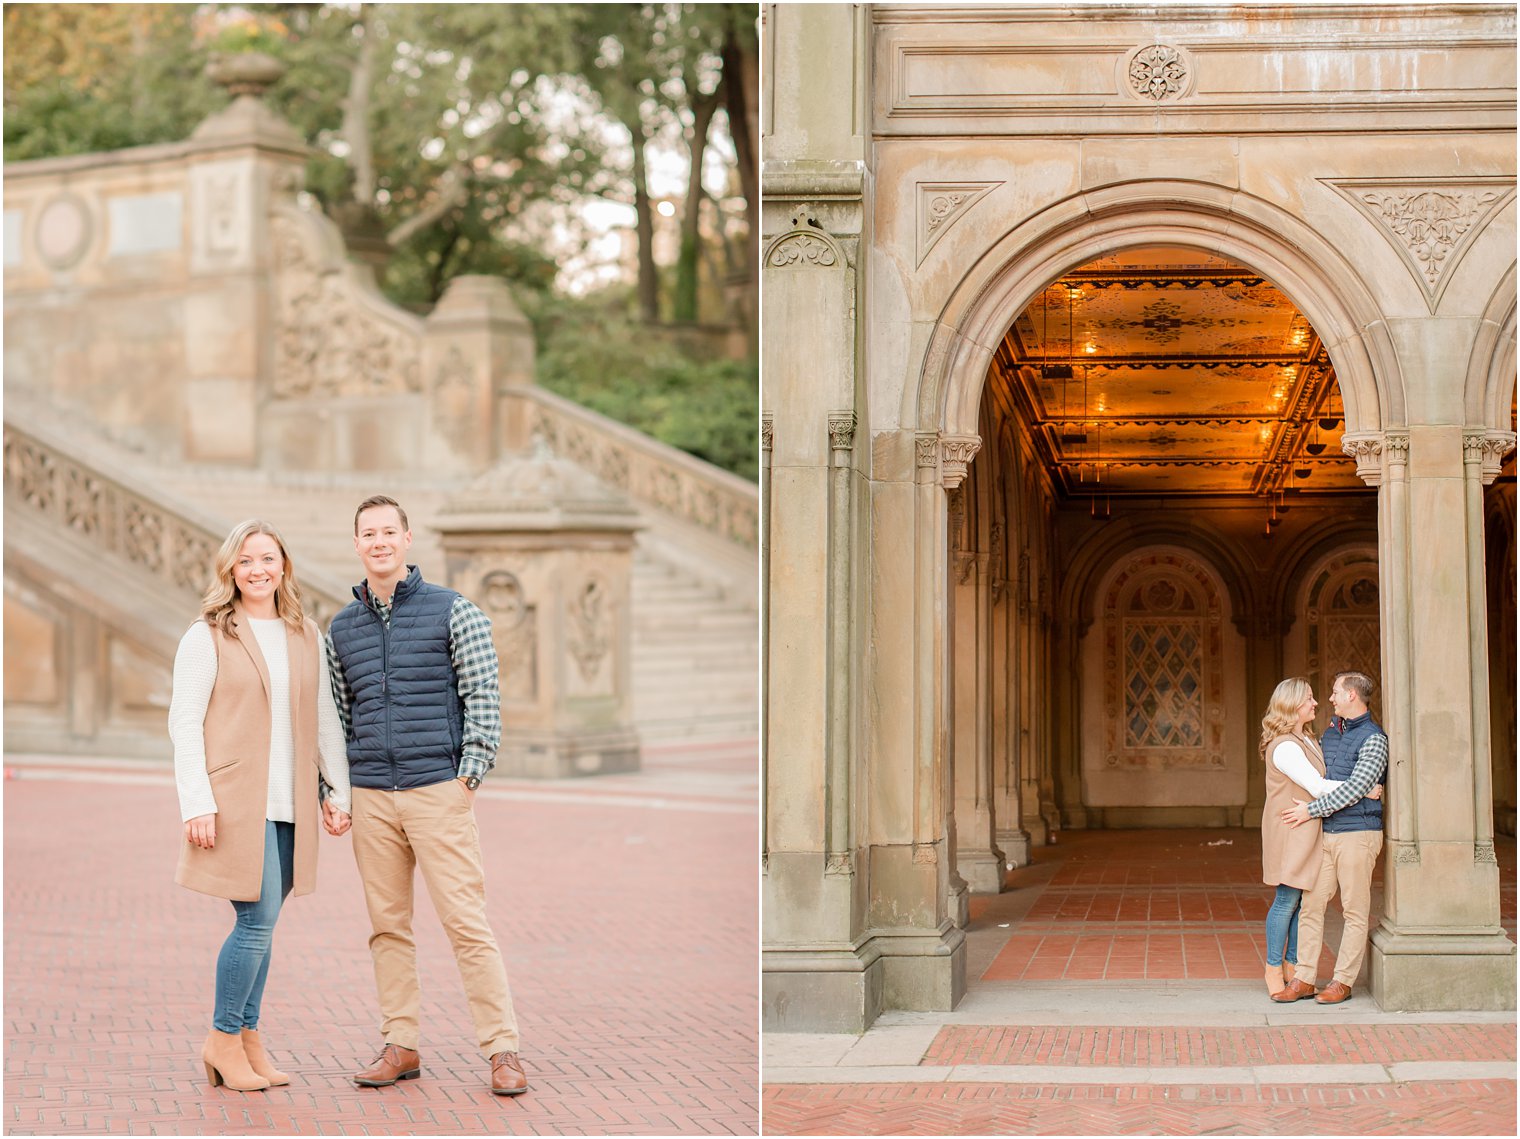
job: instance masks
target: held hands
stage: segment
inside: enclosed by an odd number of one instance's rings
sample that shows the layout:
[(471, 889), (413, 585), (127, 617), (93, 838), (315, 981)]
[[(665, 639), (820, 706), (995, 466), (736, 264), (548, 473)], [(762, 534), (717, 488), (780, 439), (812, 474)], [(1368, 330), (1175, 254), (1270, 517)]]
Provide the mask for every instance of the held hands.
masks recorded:
[(186, 820), (184, 824), (186, 841), (201, 848), (209, 850), (214, 848), (216, 827), (215, 822), (216, 817), (215, 812)]
[(1365, 797), (1372, 800), (1381, 800), (1383, 797), (1383, 785), (1380, 783), (1374, 785)]
[(324, 799), (321, 804), (323, 816), (323, 824), (328, 833), (336, 837), (341, 836), (351, 828), (351, 815), (333, 806), (329, 799)]
[(1280, 819), (1290, 828), (1294, 828), (1310, 820), (1306, 801), (1293, 799), (1294, 806), (1280, 812)]

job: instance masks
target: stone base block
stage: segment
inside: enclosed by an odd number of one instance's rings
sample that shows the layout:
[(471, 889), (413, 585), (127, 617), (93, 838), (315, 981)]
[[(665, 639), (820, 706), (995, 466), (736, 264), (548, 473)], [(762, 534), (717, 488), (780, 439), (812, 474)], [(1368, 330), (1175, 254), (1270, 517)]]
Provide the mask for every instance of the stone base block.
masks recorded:
[(986, 851), (970, 851), (959, 853), (957, 857), (957, 869), (971, 893), (984, 894), (998, 894), (1003, 890), (1005, 860), (1002, 852), (998, 850)]
[(863, 1033), (873, 1023), (883, 1008), (884, 972), (878, 955), (863, 956), (849, 949), (835, 952), (768, 950), (762, 956), (762, 1026), (764, 1031)]
[(639, 739), (632, 729), (593, 733), (515, 733), (508, 729), (497, 757), (495, 770), (501, 774), (525, 778), (566, 778), (637, 771), (641, 767)]
[(879, 952), (884, 972), (884, 1003), (889, 1008), (916, 1011), (951, 1011), (959, 1002), (966, 992), (966, 948), (964, 931), (947, 924), (939, 933), (913, 931), (878, 933), (869, 944)]
[(1516, 1006), (1516, 947), (1500, 930), (1489, 934), (1403, 934), (1380, 927), (1372, 933), (1370, 954), (1370, 987), (1375, 1001), (1386, 1011), (1514, 1010)]
[(1038, 815), (1028, 815), (1022, 821), (1023, 828), (1029, 836), (1031, 844), (1036, 847), (1047, 845), (1048, 829), (1045, 819)]
[(1031, 860), (1031, 836), (1023, 830), (1007, 832), (999, 832), (997, 836), (998, 842), (1005, 855), (1005, 863), (1017, 869), (1029, 865)]

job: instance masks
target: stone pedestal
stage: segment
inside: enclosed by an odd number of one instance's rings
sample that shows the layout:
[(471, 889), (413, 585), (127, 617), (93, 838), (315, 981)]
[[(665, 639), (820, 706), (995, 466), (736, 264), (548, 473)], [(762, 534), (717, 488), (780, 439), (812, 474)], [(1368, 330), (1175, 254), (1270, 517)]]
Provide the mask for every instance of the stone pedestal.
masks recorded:
[(441, 532), (449, 585), (475, 601), (491, 618), (501, 669), (503, 735), (496, 770), (515, 777), (556, 778), (638, 770), (640, 744), (632, 723), (630, 668), (631, 630), (631, 561), (638, 514), (626, 499), (571, 462), (554, 457), (541, 445), (532, 456), (503, 459), (459, 494), (440, 513), (436, 528)]

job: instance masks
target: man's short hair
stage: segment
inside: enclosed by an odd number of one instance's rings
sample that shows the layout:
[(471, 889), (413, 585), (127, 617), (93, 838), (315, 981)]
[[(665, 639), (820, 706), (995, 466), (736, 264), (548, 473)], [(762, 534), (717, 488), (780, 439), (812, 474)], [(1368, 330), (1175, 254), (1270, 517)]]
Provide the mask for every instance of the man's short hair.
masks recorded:
[(1353, 671), (1337, 673), (1335, 681), (1341, 683), (1343, 690), (1355, 693), (1364, 704), (1370, 704), (1372, 694), (1374, 687), (1373, 681), (1365, 674), (1358, 672)]
[(374, 495), (360, 503), (355, 513), (354, 520), (354, 531), (357, 536), (359, 529), (359, 518), (365, 510), (376, 507), (389, 506), (396, 509), (403, 532), (410, 529), (405, 511), (395, 499), (384, 495)]

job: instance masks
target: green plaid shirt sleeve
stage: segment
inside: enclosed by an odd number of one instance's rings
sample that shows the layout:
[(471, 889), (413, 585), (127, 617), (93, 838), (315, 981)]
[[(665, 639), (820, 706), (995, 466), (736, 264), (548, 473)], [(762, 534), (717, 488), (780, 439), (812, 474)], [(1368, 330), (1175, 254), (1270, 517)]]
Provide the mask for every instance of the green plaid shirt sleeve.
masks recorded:
[(324, 639), (332, 692), (346, 740), (352, 740), (352, 693), (340, 664), (330, 633)]
[(1309, 803), (1307, 808), (1311, 817), (1324, 818), (1364, 797), (1374, 784), (1381, 780), (1387, 766), (1388, 750), (1387, 736), (1379, 732), (1372, 735), (1362, 744), (1352, 773), (1340, 786)]
[(498, 671), (498, 660), (491, 634), (491, 620), (475, 604), (460, 595), (454, 602), (450, 618), (450, 650), (464, 712), (464, 739), (458, 775), (483, 777), (493, 768), (501, 734)]

